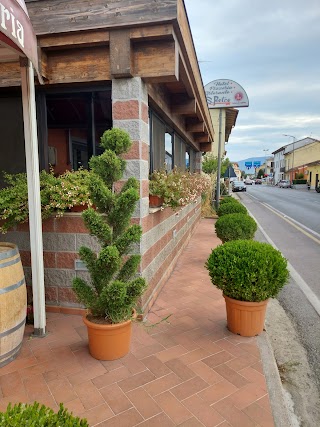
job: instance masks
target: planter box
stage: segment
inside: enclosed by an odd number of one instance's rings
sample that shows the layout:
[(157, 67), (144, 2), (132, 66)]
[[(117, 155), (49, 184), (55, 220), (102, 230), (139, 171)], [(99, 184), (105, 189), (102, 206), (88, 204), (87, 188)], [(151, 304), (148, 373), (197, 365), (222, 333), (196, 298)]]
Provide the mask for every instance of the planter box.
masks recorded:
[(154, 195), (149, 195), (149, 206), (150, 208), (154, 208), (161, 207), (163, 205), (164, 201), (165, 200), (161, 197)]

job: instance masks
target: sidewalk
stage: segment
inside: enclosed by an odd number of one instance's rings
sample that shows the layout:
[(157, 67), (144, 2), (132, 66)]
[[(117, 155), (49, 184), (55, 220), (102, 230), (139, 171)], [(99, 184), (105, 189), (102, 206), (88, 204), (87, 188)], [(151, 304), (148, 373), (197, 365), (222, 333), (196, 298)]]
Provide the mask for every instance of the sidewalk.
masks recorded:
[(101, 362), (94, 359), (88, 353), (86, 331), (80, 316), (48, 313), (48, 336), (41, 339), (30, 339), (31, 326), (27, 326), (25, 340), (19, 357), (10, 364), (0, 369), (0, 411), (4, 410), (9, 402), (32, 402), (36, 400), (57, 410), (60, 401), (76, 415), (87, 418), (90, 426), (109, 427), (169, 427), (173, 426), (190, 427), (268, 427), (274, 426), (265, 379), (256, 338), (244, 338), (230, 333), (226, 327), (225, 305), (220, 291), (213, 287), (204, 264), (212, 249), (221, 243), (214, 233), (214, 219), (203, 219), (180, 257), (174, 270), (144, 323), (135, 323), (130, 354), (121, 359), (111, 362)]

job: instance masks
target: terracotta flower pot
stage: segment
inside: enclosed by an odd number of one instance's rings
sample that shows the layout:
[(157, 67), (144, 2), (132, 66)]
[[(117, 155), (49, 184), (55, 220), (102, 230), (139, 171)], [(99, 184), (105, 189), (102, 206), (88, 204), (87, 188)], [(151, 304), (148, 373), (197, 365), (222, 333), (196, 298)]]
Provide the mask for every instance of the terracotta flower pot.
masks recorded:
[(236, 334), (243, 336), (250, 337), (258, 335), (263, 331), (264, 327), (265, 317), (268, 300), (260, 302), (250, 302), (235, 300), (224, 295), (226, 304), (227, 320), (227, 326), (230, 331)]
[(164, 201), (163, 197), (161, 197), (154, 195), (149, 195), (149, 207), (152, 208), (161, 207), (164, 202)]
[(101, 360), (114, 360), (125, 356), (129, 351), (130, 347), (132, 324), (131, 320), (116, 324), (100, 324), (94, 323), (88, 320), (87, 317), (83, 317), (83, 321), (87, 327), (90, 354), (96, 359)]

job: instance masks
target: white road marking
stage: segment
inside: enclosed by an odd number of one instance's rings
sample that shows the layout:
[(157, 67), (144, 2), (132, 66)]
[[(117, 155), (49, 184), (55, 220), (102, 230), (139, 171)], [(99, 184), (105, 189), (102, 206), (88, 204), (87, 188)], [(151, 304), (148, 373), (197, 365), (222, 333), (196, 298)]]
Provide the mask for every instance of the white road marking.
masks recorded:
[(299, 222), (287, 215), (270, 205), (264, 202), (263, 202), (256, 197), (251, 195), (248, 195), (252, 198), (256, 200), (283, 219), (291, 225), (313, 240), (317, 243), (320, 244), (320, 234), (311, 229)]
[[(320, 316), (320, 301), (316, 294), (313, 292), (305, 281), (288, 261), (288, 268), (291, 276), (296, 283), (304, 294), (319, 316)], [(278, 248), (265, 231), (256, 219), (248, 209), (249, 214), (256, 220), (258, 227), (270, 245), (271, 244), (275, 249), (279, 250)]]
[[(268, 203), (260, 202), (264, 205), (272, 211), (273, 211), (283, 217), (296, 224), (301, 228), (302, 228), (312, 234), (319, 238), (318, 244), (319, 242), (320, 244), (320, 234), (308, 227), (304, 225), (287, 215), (286, 215), (282, 212), (272, 206), (268, 205)], [(309, 234), (305, 233), (303, 233), (307, 235)]]

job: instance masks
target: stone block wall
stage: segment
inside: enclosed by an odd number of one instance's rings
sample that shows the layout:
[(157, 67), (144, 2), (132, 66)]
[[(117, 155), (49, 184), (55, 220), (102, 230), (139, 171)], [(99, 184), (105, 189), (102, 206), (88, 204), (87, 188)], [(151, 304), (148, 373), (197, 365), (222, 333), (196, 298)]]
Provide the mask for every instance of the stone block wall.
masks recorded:
[[(88, 278), (88, 272), (75, 269), (75, 260), (79, 259), (78, 250), (83, 244), (99, 251), (99, 245), (95, 237), (89, 235), (88, 231), (85, 227), (80, 213), (68, 213), (59, 219), (53, 217), (43, 221), (44, 272), (46, 304), (52, 306), (75, 307), (82, 307), (77, 301), (74, 293), (72, 290), (72, 279), (77, 276), (85, 278)], [(30, 244), (28, 224), (22, 224), (2, 237), (2, 239), (14, 243), (18, 246), (25, 274), (29, 298), (32, 294), (31, 289), (32, 282)]]
[(148, 288), (142, 299), (142, 310), (145, 314), (149, 311), (159, 294), (164, 284), (171, 274), (181, 252), (188, 242), (194, 230), (200, 219), (201, 213), (201, 202), (199, 198), (197, 203), (190, 204), (175, 212), (168, 208), (150, 213), (147, 218), (143, 221), (143, 234), (141, 244), (141, 253), (142, 257), (141, 268), (141, 275), (146, 278), (148, 284)]

